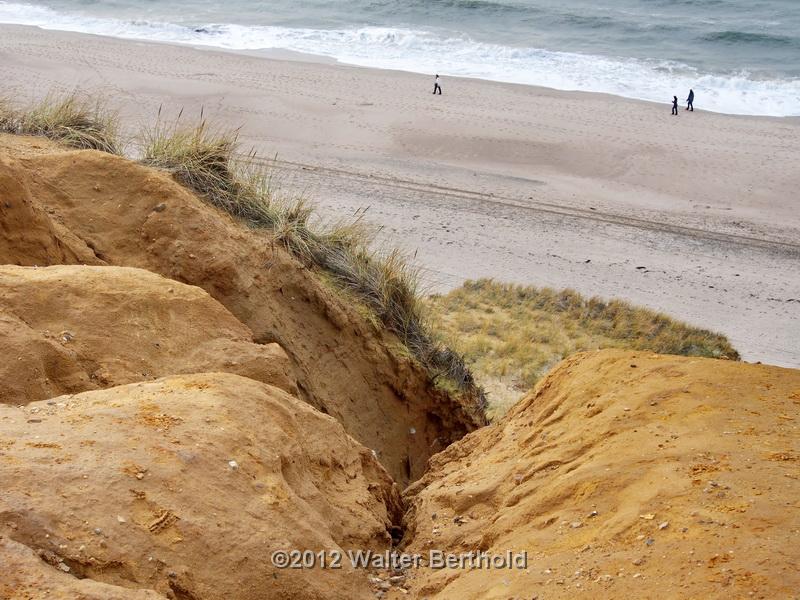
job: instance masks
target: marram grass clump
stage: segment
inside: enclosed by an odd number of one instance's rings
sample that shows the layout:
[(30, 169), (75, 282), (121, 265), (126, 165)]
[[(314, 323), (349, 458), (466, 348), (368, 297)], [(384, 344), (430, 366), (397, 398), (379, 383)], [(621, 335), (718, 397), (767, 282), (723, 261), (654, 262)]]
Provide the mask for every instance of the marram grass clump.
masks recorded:
[(281, 241), (299, 247), (303, 245), (301, 240), (291, 238), (306, 226), (313, 212), (303, 199), (289, 201), (278, 197), (268, 170), (251, 163), (252, 153), (241, 160), (235, 160), (239, 149), (238, 130), (214, 130), (202, 119), (198, 125), (186, 126), (181, 124), (180, 115), (173, 125), (164, 124), (160, 117), (157, 125), (141, 135), (142, 163), (171, 172), (177, 180), (214, 204), (252, 227), (272, 230)]
[(285, 199), (278, 191), (267, 166), (260, 163), (252, 152), (239, 159), (238, 130), (214, 130), (203, 120), (192, 126), (181, 125), (180, 116), (174, 124), (168, 125), (161, 122), (142, 136), (142, 163), (169, 171), (180, 182), (251, 227), (268, 230), (273, 239), (309, 267), (318, 268), (338, 285), (369, 308), (381, 323), (400, 338), (414, 358), (426, 368), (435, 382), (450, 391), (456, 391), (472, 401), (478, 414), (483, 415), (486, 400), (483, 391), (475, 382), (462, 357), (442, 344), (427, 323), (418, 288), (418, 273), (399, 251), (377, 252), (371, 249), (375, 230), (365, 225), (359, 212), (351, 221), (328, 224), (321, 224), (304, 198)]
[(49, 95), (42, 100), (22, 109), (15, 108), (8, 102), (0, 102), (0, 130), (10, 133), (43, 136), (75, 148), (97, 150), (118, 155), (124, 153), (120, 140), (116, 114), (107, 110), (102, 102), (81, 97), (74, 93), (65, 96)]
[(498, 417), (554, 365), (574, 352), (604, 348), (647, 350), (664, 354), (739, 359), (739, 355), (724, 336), (677, 321), (663, 314), (618, 300), (607, 301), (597, 298), (586, 298), (572, 290), (557, 290), (500, 283), (487, 279), (468, 282), (446, 295), (430, 297), (428, 309), (446, 343), (465, 356), (470, 367), (490, 395), (489, 416)]
[(16, 133), (16, 112), (8, 100), (0, 97), (0, 132), (5, 133)]

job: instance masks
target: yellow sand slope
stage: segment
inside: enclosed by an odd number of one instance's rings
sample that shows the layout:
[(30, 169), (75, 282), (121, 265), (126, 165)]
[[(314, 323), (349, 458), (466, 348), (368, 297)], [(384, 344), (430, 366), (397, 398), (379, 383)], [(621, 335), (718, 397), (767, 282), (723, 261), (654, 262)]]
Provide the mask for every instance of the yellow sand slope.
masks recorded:
[(792, 597), (800, 587), (799, 559), (800, 509), (799, 371), (722, 361), (614, 351), (580, 354), (567, 359), (499, 423), (475, 432), (433, 458), (430, 471), (408, 491), (407, 552), (425, 552), (430, 548), (460, 553), (477, 549), (498, 554), (510, 550), (528, 552), (528, 569), (500, 571), (464, 570), (422, 571), (412, 581), (413, 597), (469, 599), (608, 597), (683, 598)]

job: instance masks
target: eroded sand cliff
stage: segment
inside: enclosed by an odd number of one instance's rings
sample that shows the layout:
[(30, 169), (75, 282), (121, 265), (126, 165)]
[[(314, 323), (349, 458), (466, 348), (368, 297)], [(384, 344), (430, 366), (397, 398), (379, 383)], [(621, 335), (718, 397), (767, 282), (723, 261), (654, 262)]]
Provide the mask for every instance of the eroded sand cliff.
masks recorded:
[[(0, 136), (0, 497), (0, 597), (147, 600), (426, 598), (481, 599), (588, 597), (791, 597), (800, 586), (797, 568), (800, 371), (757, 365), (616, 351), (585, 353), (565, 360), (497, 424), (481, 428), (483, 417), (434, 386), (424, 371), (398, 349), (399, 341), (371, 324), (333, 289), (258, 232), (242, 227), (159, 172), (97, 152), (67, 151), (43, 140)], [(432, 550), (452, 555), (527, 553), (522, 568), (360, 569), (343, 560), (340, 569), (279, 569), (271, 560), (273, 551), (393, 551), (424, 556)]]

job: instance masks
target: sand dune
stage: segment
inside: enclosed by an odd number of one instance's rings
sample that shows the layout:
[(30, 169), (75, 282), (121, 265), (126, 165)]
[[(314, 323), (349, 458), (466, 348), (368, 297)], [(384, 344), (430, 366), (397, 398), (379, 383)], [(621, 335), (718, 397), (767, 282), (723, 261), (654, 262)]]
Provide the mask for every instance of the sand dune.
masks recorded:
[[(294, 395), (298, 393), (290, 359), (279, 345), (254, 343), (252, 332), (205, 292), (140, 269), (92, 266), (62, 266), (43, 268), (0, 266), (0, 354), (17, 358), (0, 364), (0, 379), (8, 382), (0, 392), (0, 403), (20, 404), (68, 393), (75, 393), (181, 373), (216, 372), (234, 373), (273, 385)], [(88, 295), (96, 298), (91, 311), (86, 311), (83, 301)]]
[[(499, 422), (479, 429), (481, 414), (441, 388), (403, 350), (402, 341), (373, 322), (348, 295), (263, 236), (178, 185), (167, 174), (110, 154), (65, 149), (46, 139), (0, 135), (0, 264), (0, 349), (9, 367), (0, 370), (0, 532), (0, 599), (331, 600), (571, 598), (582, 591), (596, 598), (790, 597), (797, 588), (797, 406), (800, 401), (800, 370), (612, 349), (576, 354), (563, 361)], [(528, 554), (502, 568), (432, 568), (430, 551), (467, 561), (479, 551), (503, 559), (507, 552)], [(420, 557), (413, 567), (356, 562), (346, 552), (391, 552)]]
[[(38, 275), (36, 285), (0, 277), (7, 287), (0, 309), (32, 325), (27, 329), (18, 323), (5, 327), (25, 341), (8, 342), (8, 352), (24, 349), (32, 366), (62, 345), (60, 341), (34, 353), (25, 342), (41, 338), (40, 331), (71, 331), (84, 340), (65, 344), (74, 355), (66, 371), (77, 377), (90, 374), (112, 386), (143, 378), (213, 369), (252, 377), (254, 372), (283, 376), (270, 382), (288, 390), (296, 380), (299, 397), (344, 424), (347, 432), (377, 453), (394, 478), (403, 484), (423, 473), (428, 457), (484, 422), (482, 418), (436, 388), (421, 366), (389, 350), (397, 341), (368, 323), (358, 311), (277, 246), (266, 244), (262, 235), (244, 228), (176, 183), (168, 175), (105, 153), (65, 149), (44, 139), (0, 135), (0, 198), (11, 200), (0, 203), (0, 263), (31, 265), (84, 264), (133, 267), (202, 288), (211, 298), (198, 291), (193, 308), (185, 304), (180, 318), (160, 306), (181, 291), (158, 277), (147, 295), (141, 291), (143, 283), (133, 276), (126, 286), (104, 271), (73, 276), (73, 282), (57, 283), (66, 274)], [(96, 304), (89, 318), (82, 306), (57, 308), (52, 305), (104, 287), (119, 290), (132, 299), (125, 306), (117, 307), (118, 296)], [(140, 330), (167, 333), (181, 331), (188, 322), (206, 331), (180, 334), (160, 348), (139, 349), (145, 334), (131, 347)], [(51, 377), (49, 392), (84, 391), (93, 387), (65, 377)], [(43, 397), (45, 377), (31, 375), (26, 402)], [(100, 320), (117, 332), (115, 336), (98, 335), (101, 344), (84, 329)], [(38, 288), (56, 295), (25, 303), (25, 295), (12, 291)], [(337, 370), (338, 376), (321, 378), (320, 373)], [(272, 342), (281, 345), (283, 351), (268, 350)], [(230, 327), (233, 316), (245, 326)], [(247, 344), (251, 340), (263, 347), (258, 351)], [(130, 322), (131, 314), (138, 315), (139, 325)], [(198, 312), (217, 323), (213, 328)], [(0, 401), (21, 404), (5, 396)], [(292, 366), (286, 369), (284, 351)], [(32, 316), (39, 309), (44, 316)]]
[(410, 573), (412, 597), (437, 599), (586, 598), (768, 598), (793, 597), (800, 583), (792, 539), (797, 528), (797, 428), (793, 417), (800, 397), (800, 371), (720, 361), (608, 350), (575, 355), (564, 361), (500, 422), (474, 433), (432, 458), (430, 471), (406, 492), (406, 551), (413, 553), (436, 547), (457, 554), (477, 549), (492, 555), (528, 550), (527, 569), (487, 570), (425, 569)]
[[(697, 112), (670, 117), (669, 107), (596, 94), (574, 93), (446, 77), (443, 97), (431, 97), (429, 78), (412, 74), (127, 41), (19, 27), (2, 26), (0, 73), (6, 89), (21, 97), (78, 87), (108, 94), (129, 120), (151, 122), (161, 106), (198, 115), (202, 106), (207, 117), (242, 128), (243, 138), (268, 157), (278, 153), (286, 187), (308, 192), (329, 215), (343, 215), (369, 204), (368, 216), (385, 227), (385, 234), (419, 257), (432, 289), (447, 289), (468, 278), (489, 276), (516, 282), (574, 288), (587, 295), (618, 296), (725, 333), (748, 360), (800, 366), (800, 269), (799, 120), (726, 116), (702, 112), (702, 90), (698, 90)], [(665, 90), (667, 98), (682, 90)]]
[[(368, 580), (350, 568), (317, 572), (313, 578), (301, 570), (279, 570), (270, 563), (271, 550), (287, 547), (331, 548), (342, 547), (386, 549), (392, 541), (387, 531), (400, 504), (396, 486), (369, 450), (347, 435), (339, 422), (275, 388), (238, 375), (209, 373), (172, 377), (33, 403), (22, 409), (0, 405), (4, 440), (14, 440), (0, 464), (4, 486), (0, 507), (4, 518), (0, 547), (3, 565), (20, 552), (3, 537), (39, 550), (39, 556), (51, 565), (36, 572), (34, 565), (22, 563), (19, 571), (4, 572), (0, 580), (0, 598), (48, 598), (58, 569), (79, 580), (84, 578), (118, 586), (117, 595), (124, 599), (121, 588), (155, 589), (172, 599), (360, 599), (371, 599)], [(45, 481), (53, 492), (41, 490)]]

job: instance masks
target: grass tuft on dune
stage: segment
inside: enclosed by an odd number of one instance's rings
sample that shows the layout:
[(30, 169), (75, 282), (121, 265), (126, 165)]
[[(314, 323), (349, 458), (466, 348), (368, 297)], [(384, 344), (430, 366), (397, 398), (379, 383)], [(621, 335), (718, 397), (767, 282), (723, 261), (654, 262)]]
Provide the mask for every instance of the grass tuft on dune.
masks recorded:
[(511, 405), (555, 364), (574, 352), (604, 348), (647, 350), (663, 354), (739, 359), (739, 355), (724, 336), (674, 320), (665, 315), (618, 300), (607, 301), (597, 298), (586, 298), (574, 291), (520, 286), (484, 279), (467, 283), (446, 295), (431, 296), (427, 303), (427, 309), (446, 343), (464, 356), (477, 379), (489, 392), (489, 418), (501, 417)]
[(0, 101), (0, 131), (25, 135), (34, 135), (43, 136), (75, 148), (97, 150), (117, 155), (124, 154), (119, 134), (117, 115), (105, 108), (104, 104), (100, 101), (82, 97), (75, 93), (67, 95), (48, 95), (43, 99), (23, 109), (15, 108), (9, 101)]
[(202, 119), (195, 125), (181, 124), (180, 115), (173, 124), (161, 122), (142, 135), (142, 163), (170, 172), (179, 181), (215, 205), (251, 227), (268, 231), (274, 243), (281, 244), (308, 267), (318, 269), (351, 297), (368, 307), (378, 322), (397, 335), (415, 358), (428, 370), (434, 382), (450, 392), (458, 392), (473, 403), (481, 414), (485, 407), (485, 397), (462, 357), (441, 343), (428, 324), (418, 287), (418, 272), (399, 250), (373, 250), (375, 229), (364, 224), (361, 211), (348, 221), (323, 224), (304, 198), (282, 196), (267, 167), (259, 164), (254, 154), (246, 154), (240, 159), (238, 130), (214, 130)]
[(16, 133), (16, 113), (10, 101), (0, 96), (0, 132), (5, 133)]

